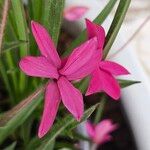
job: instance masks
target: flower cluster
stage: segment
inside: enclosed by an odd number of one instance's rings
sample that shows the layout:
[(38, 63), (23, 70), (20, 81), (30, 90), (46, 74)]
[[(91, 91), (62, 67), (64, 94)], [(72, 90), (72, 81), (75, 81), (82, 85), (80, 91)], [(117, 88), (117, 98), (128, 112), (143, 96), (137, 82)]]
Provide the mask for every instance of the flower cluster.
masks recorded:
[(32, 32), (40, 50), (41, 56), (27, 56), (20, 61), (19, 66), (23, 72), (30, 76), (38, 77), (47, 78), (51, 79), (48, 84), (46, 88), (45, 97), (45, 101), (43, 114), (40, 125), (38, 135), (41, 139), (49, 130), (53, 124), (58, 110), (59, 105), (61, 101), (71, 114), (75, 117), (77, 121), (80, 121), (83, 115), (84, 109), (83, 99), (82, 94), (78, 89), (73, 86), (72, 81), (80, 80), (89, 75), (91, 78), (88, 89), (85, 95), (89, 95), (97, 92), (104, 91), (110, 96), (115, 99), (118, 99), (120, 96), (120, 87), (113, 75), (119, 75), (128, 74), (127, 70), (118, 64), (110, 61), (105, 61), (102, 59), (103, 51), (103, 47), (105, 39), (105, 32), (103, 28), (95, 24), (88, 20), (86, 20), (87, 30), (88, 36), (88, 40), (73, 50), (73, 51), (68, 57), (64, 58), (60, 58), (58, 54), (54, 44), (51, 38), (45, 28), (38, 23), (33, 21), (31, 22)]

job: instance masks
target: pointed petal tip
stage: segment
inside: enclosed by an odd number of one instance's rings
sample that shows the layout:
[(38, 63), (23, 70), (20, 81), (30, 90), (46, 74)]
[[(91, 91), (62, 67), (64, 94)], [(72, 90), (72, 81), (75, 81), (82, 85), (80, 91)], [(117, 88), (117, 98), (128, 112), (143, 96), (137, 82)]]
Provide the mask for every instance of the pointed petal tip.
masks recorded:
[[(85, 96), (89, 96), (98, 92), (94, 91), (91, 87), (88, 87), (87, 92), (86, 90)], [(101, 92), (100, 90), (99, 92)]]
[(34, 24), (36, 22), (33, 20), (31, 20), (31, 24)]
[(40, 23), (33, 21), (35, 20), (31, 20), (31, 26), (33, 29), (33, 26), (38, 24)]
[(91, 22), (88, 18), (85, 18), (85, 21), (86, 23)]
[(75, 117), (78, 122), (80, 122), (82, 118), (82, 116), (77, 116)]
[(39, 139), (43, 138), (46, 133), (42, 132), (40, 129), (40, 127), (38, 133), (38, 138), (41, 138)]
[(121, 94), (119, 93), (118, 95), (110, 96), (114, 99), (112, 100), (119, 101), (120, 100)]
[(87, 91), (85, 94), (85, 96), (87, 96), (91, 95), (91, 93)]
[(83, 112), (84, 110), (82, 108), (82, 112), (78, 113), (80, 112), (75, 112), (77, 113), (73, 115), (75, 119), (79, 122), (81, 121), (83, 116)]

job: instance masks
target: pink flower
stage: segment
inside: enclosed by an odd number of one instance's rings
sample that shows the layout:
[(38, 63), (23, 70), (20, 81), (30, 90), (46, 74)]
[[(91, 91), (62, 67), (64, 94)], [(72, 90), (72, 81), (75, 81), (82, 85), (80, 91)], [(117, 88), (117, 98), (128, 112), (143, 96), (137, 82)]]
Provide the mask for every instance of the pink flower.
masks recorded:
[(120, 98), (120, 86), (116, 79), (115, 80), (114, 76), (125, 75), (129, 74), (129, 72), (122, 66), (114, 62), (110, 61), (106, 61), (102, 59), (103, 55), (103, 48), (105, 40), (105, 32), (103, 28), (103, 27), (93, 23), (89, 20), (86, 19), (86, 23), (87, 29), (88, 38), (90, 39), (96, 36), (97, 38), (98, 45), (98, 49), (100, 54), (100, 60), (98, 64), (95, 68), (95, 69), (91, 75), (91, 79), (90, 82), (86, 95), (89, 95), (98, 92), (102, 91), (106, 92), (109, 96), (116, 100)]
[(67, 8), (64, 12), (64, 18), (69, 21), (74, 21), (78, 20), (87, 12), (89, 8), (84, 6), (72, 6), (74, 7)]
[(102, 144), (111, 140), (112, 140), (112, 136), (109, 134), (118, 128), (118, 125), (116, 124), (112, 124), (112, 121), (110, 119), (106, 119), (102, 121), (96, 125), (91, 124), (90, 122), (86, 122), (86, 129), (89, 136), (94, 143), (98, 144)]
[(72, 85), (71, 81), (81, 79), (88, 75), (92, 72), (98, 61), (99, 54), (96, 49), (97, 45), (97, 39), (93, 38), (89, 40), (73, 50), (72, 54), (66, 59), (61, 60), (57, 52), (54, 44), (51, 38), (45, 28), (36, 22), (32, 21), (31, 23), (32, 29), (33, 34), (40, 50), (42, 56), (33, 57), (35, 56), (27, 56), (20, 61), (19, 65), (21, 69), (25, 73), (30, 76), (48, 78), (53, 79), (49, 83), (46, 88), (44, 109), (38, 133), (38, 135), (40, 138), (44, 136), (52, 126), (60, 103), (62, 99), (64, 105), (75, 118), (79, 121), (82, 117), (84, 109), (82, 93)]

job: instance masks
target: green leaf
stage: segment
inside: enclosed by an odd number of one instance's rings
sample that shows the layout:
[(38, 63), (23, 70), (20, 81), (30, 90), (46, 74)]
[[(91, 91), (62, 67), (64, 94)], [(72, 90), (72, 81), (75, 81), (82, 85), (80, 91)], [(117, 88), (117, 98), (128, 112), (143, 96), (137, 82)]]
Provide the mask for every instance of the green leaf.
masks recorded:
[(48, 30), (49, 31), (52, 38), (55, 43), (55, 45), (57, 45), (60, 29), (62, 19), (64, 4), (65, 0), (45, 0), (44, 3), (44, 10), (43, 15), (42, 19), (43, 17), (43, 22), (45, 26)]
[(41, 139), (36, 138), (32, 141), (29, 144), (30, 149), (34, 149), (37, 147), (32, 147), (32, 145), (36, 146), (41, 145), (37, 148), (40, 150), (40, 149), (45, 150), (46, 150), (50, 147), (48, 146), (51, 145), (57, 136), (59, 136), (66, 128), (68, 129), (72, 129), (76, 127), (82, 122), (86, 120), (88, 119), (86, 118), (90, 118), (89, 117), (93, 112), (99, 104), (99, 103), (92, 106), (85, 111), (82, 119), (80, 122), (77, 122), (71, 115), (67, 115), (65, 118), (59, 119), (57, 123), (54, 124), (50, 132), (50, 133), (41, 140)]
[(0, 143), (2, 143), (5, 139), (8, 136), (24, 122), (31, 114), (39, 104), (40, 103), (42, 99), (42, 95), (40, 95), (43, 91), (45, 88), (46, 87), (41, 87), (43, 88), (40, 88), (32, 94), (29, 97), (22, 101), (17, 105), (13, 108), (7, 112), (3, 114), (0, 115)]
[(40, 21), (42, 13), (42, 0), (31, 0), (27, 1), (30, 3), (28, 5), (31, 19), (33, 19), (35, 21)]
[(121, 87), (122, 88), (124, 88), (130, 86), (134, 84), (141, 83), (141, 81), (128, 80), (124, 80), (120, 79), (118, 80)]
[(69, 115), (66, 117), (61, 119), (61, 120), (59, 119), (58, 123), (56, 123), (53, 127), (52, 131), (42, 140), (42, 143), (40, 147), (39, 148), (39, 149), (43, 148), (43, 150), (45, 150), (50, 143), (66, 128), (69, 128), (67, 129), (74, 127), (74, 128), (82, 122), (86, 120), (88, 119), (86, 118), (90, 118), (89, 117), (93, 112), (99, 104), (99, 103), (87, 109), (84, 113), (82, 120), (79, 122), (78, 122), (70, 115)]
[[(93, 22), (98, 24), (102, 24), (105, 20), (113, 8), (117, 1), (118, 0), (109, 0), (108, 4), (107, 4), (97, 17), (95, 18)], [(78, 37), (78, 38), (74, 40), (69, 48), (68, 50), (67, 48), (67, 52), (66, 50), (64, 54), (63, 54), (64, 56), (69, 54), (73, 49), (74, 48), (78, 45), (85, 41), (86, 39), (86, 30), (84, 30)]]
[(15, 145), (16, 147), (17, 142), (13, 142), (13, 143), (5, 148), (3, 149), (6, 150), (15, 150)]
[(82, 136), (82, 132), (81, 134), (76, 131), (72, 131), (72, 136), (74, 140), (81, 140), (85, 141), (90, 142), (90, 140), (87, 136), (83, 135)]
[(125, 17), (130, 4), (131, 0), (120, 0), (120, 1), (119, 5), (115, 14), (115, 16), (112, 23), (110, 28), (106, 37), (106, 40), (104, 50), (103, 58), (105, 59), (109, 51), (115, 40), (118, 33), (123, 22)]
[(14, 96), (14, 94), (11, 88), (8, 76), (7, 77), (7, 72), (4, 64), (0, 56), (0, 73), (5, 85), (8, 92), (11, 100), (13, 100)]
[(17, 48), (24, 44), (27, 44), (29, 42), (25, 41), (13, 41), (15, 42), (4, 43), (4, 45), (2, 49), (2, 54), (4, 54), (8, 52), (10, 52), (10, 50)]
[(99, 107), (97, 107), (96, 116), (95, 114), (94, 123), (96, 124), (100, 121), (103, 113), (106, 102), (107, 98), (105, 95), (102, 95), (101, 100)]
[[(29, 41), (28, 38), (27, 29), (27, 25), (26, 21), (25, 14), (22, 1), (20, 0), (13, 0), (11, 1), (12, 5), (14, 18), (13, 19), (15, 20), (17, 33), (19, 40), (25, 41)], [(25, 88), (26, 82), (26, 78), (25, 73), (24, 75), (21, 71), (20, 73), (20, 77), (19, 88), (21, 92), (23, 92)], [(28, 44), (23, 44), (25, 45), (21, 45), (20, 48), (20, 57), (26, 56), (27, 54), (28, 48)]]

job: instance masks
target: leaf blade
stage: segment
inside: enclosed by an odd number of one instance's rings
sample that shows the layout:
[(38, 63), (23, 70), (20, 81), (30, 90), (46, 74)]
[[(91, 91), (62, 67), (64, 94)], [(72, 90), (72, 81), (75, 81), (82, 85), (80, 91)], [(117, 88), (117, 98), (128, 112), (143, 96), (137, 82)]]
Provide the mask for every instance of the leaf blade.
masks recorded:
[(105, 59), (110, 49), (113, 44), (113, 43), (115, 40), (120, 29), (125, 17), (130, 4), (131, 0), (120, 0), (120, 2), (118, 6), (117, 10), (115, 14), (115, 16), (112, 23), (110, 28), (106, 37), (106, 40), (104, 50), (103, 58)]
[[(49, 31), (52, 38), (55, 44), (56, 45), (57, 45), (60, 29), (62, 18), (63, 11), (64, 5), (65, 0), (45, 0), (44, 2), (44, 6), (43, 21), (44, 25), (48, 30)], [(54, 18), (56, 19), (53, 19)]]
[(25, 121), (37, 106), (38, 106), (42, 99), (42, 96), (40, 95), (43, 91), (46, 88), (43, 86), (36, 91), (27, 98), (19, 103), (19, 104), (12, 109), (5, 113), (0, 116), (0, 143), (2, 143), (5, 139), (8, 136), (19, 126)]
[(121, 88), (125, 88), (132, 85), (136, 84), (141, 83), (141, 81), (129, 80), (125, 80), (119, 79), (118, 81), (121, 87)]
[[(28, 41), (27, 25), (26, 18), (25, 19), (25, 14), (23, 6), (23, 2), (20, 0), (12, 0), (11, 2), (13, 10), (14, 20), (15, 18), (16, 28), (17, 26), (16, 30), (19, 40)], [(19, 88), (21, 92), (23, 92), (25, 88), (27, 78), (26, 77), (21, 71), (20, 73), (20, 77)], [(28, 45), (26, 44), (22, 45), (20, 47), (20, 57), (26, 56), (28, 52)]]

